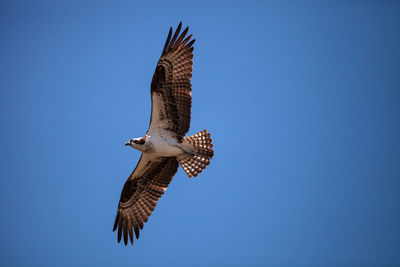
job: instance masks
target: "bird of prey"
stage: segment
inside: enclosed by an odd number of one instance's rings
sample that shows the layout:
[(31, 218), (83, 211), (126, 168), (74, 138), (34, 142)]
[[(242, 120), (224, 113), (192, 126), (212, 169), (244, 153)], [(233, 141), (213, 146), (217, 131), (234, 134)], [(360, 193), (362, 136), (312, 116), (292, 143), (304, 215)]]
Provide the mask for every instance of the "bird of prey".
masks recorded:
[(113, 231), (118, 230), (118, 242), (123, 238), (126, 246), (128, 242), (128, 235), (132, 246), (134, 241), (134, 232), (137, 240), (139, 236), (139, 231), (148, 220), (158, 201), (168, 186), (180, 165), (189, 177), (196, 176), (206, 168), (214, 154), (211, 136), (206, 129), (185, 138), (190, 126), (191, 112), (191, 83), (193, 59), (194, 39), (190, 41), (192, 35), (186, 36), (188, 32), (188, 27), (179, 35), (182, 25), (181, 21), (172, 37), (172, 26), (170, 30), (152, 79), (150, 91), (152, 104), (151, 119), (149, 127), (146, 133), (143, 137), (132, 139), (125, 144), (143, 152), (136, 167), (125, 183), (122, 191), (114, 224)]

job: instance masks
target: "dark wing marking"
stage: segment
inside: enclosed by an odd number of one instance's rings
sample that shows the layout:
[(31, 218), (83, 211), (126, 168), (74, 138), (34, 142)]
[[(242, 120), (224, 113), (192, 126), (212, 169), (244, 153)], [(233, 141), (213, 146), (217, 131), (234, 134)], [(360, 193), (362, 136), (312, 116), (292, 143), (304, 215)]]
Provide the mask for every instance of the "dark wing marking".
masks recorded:
[(142, 229), (143, 225), (147, 221), (155, 207), (159, 199), (167, 188), (178, 168), (178, 163), (175, 157), (157, 157), (145, 156), (142, 154), (138, 164), (133, 172), (127, 180), (122, 191), (113, 230), (118, 229), (118, 242), (121, 242), (122, 234), (126, 246), (128, 242), (128, 234), (131, 244), (133, 244), (134, 239), (133, 230), (137, 240), (139, 237), (139, 228)]
[(188, 131), (190, 126), (191, 112), (191, 83), (193, 59), (193, 44), (195, 40), (189, 41), (192, 35), (186, 36), (188, 31), (188, 27), (179, 35), (182, 24), (181, 22), (172, 37), (172, 27), (170, 30), (160, 58), (156, 67), (151, 84), (152, 108), (152, 113), (149, 131), (156, 130), (160, 127), (172, 131), (182, 138)]

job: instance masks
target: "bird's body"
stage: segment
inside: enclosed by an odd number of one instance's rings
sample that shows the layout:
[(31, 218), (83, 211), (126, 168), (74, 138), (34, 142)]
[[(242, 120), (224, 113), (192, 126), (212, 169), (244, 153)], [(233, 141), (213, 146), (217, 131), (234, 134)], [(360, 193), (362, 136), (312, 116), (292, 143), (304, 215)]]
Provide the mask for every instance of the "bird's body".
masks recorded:
[(167, 130), (163, 129), (159, 129), (159, 131), (151, 131), (147, 132), (145, 136), (141, 138), (133, 139), (134, 140), (144, 140), (145, 143), (141, 145), (137, 145), (132, 142), (125, 144), (130, 145), (144, 153), (147, 153), (155, 156), (166, 157), (171, 157), (184, 156), (188, 153), (190, 155), (193, 149), (191, 145), (185, 140), (183, 140), (180, 142), (175, 138), (175, 134)]
[(139, 230), (148, 219), (160, 198), (166, 189), (180, 165), (189, 177), (196, 176), (206, 168), (214, 154), (211, 135), (205, 130), (185, 138), (190, 126), (191, 108), (192, 101), (190, 80), (192, 76), (193, 40), (189, 42), (192, 35), (186, 37), (187, 27), (180, 36), (181, 22), (172, 37), (172, 28), (171, 28), (155, 71), (151, 84), (151, 96), (152, 102), (151, 121), (147, 132), (144, 137), (131, 139), (126, 145), (130, 146), (142, 152), (141, 157), (135, 169), (127, 180), (123, 188), (114, 225), (114, 231), (118, 229), (118, 243), (123, 238), (126, 246), (129, 239), (133, 245), (134, 234), (139, 238)]
[(170, 132), (165, 130), (162, 130), (158, 132), (149, 132), (147, 136), (151, 144), (152, 149), (152, 153), (157, 156), (169, 157), (176, 156), (180, 155), (180, 154), (184, 153), (183, 146), (177, 140), (177, 139), (172, 137)]

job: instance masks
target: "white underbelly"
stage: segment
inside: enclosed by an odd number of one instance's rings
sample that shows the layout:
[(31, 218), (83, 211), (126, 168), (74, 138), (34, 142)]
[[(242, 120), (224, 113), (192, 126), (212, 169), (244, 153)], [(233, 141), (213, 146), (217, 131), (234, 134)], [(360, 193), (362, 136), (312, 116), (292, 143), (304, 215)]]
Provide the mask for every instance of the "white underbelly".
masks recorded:
[(162, 156), (167, 157), (172, 156), (176, 156), (183, 153), (184, 152), (180, 147), (180, 146), (175, 139), (170, 137), (167, 133), (163, 134), (162, 133), (160, 134), (156, 133), (156, 134), (149, 133), (150, 139), (151, 144), (152, 142), (152, 149), (151, 153), (158, 156)]

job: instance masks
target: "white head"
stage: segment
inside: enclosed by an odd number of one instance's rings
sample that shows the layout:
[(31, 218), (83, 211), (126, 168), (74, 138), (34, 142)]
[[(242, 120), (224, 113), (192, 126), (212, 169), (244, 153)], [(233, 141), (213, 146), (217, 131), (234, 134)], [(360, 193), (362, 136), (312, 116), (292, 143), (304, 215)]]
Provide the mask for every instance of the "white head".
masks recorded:
[(147, 145), (145, 141), (146, 141), (145, 137), (137, 138), (132, 139), (124, 145), (130, 146), (138, 150), (143, 152), (143, 151), (147, 150)]

